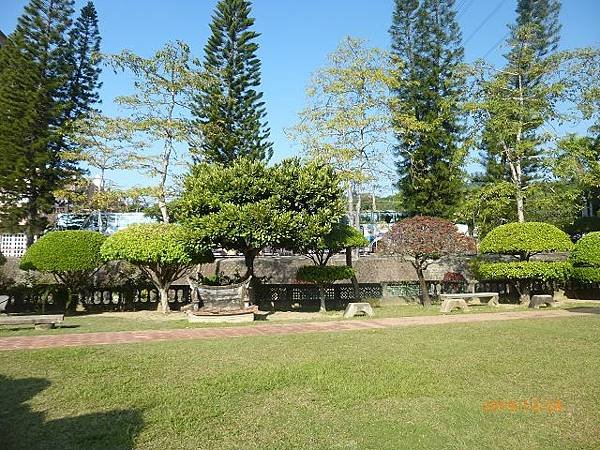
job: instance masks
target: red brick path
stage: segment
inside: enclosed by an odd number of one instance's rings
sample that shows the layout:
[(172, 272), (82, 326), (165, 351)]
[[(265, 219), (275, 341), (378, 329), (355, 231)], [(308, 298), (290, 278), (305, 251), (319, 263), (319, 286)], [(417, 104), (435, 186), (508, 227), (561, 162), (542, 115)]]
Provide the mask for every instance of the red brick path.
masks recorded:
[(439, 316), (425, 316), (339, 321), (256, 325), (232, 327), (183, 329), (85, 333), (5, 337), (0, 339), (0, 351), (28, 349), (131, 343), (174, 340), (243, 337), (267, 335), (293, 334), (317, 332), (334, 332), (379, 329), (408, 326), (496, 321), (520, 319), (530, 319), (579, 316), (584, 314), (555, 309), (549, 310), (518, 312), (485, 313)]

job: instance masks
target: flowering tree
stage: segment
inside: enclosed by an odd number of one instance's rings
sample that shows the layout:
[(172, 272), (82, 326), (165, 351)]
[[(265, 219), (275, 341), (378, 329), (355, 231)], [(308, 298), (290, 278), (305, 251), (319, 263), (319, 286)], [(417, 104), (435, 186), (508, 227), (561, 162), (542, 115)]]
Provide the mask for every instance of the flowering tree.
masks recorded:
[(391, 229), (378, 244), (378, 251), (387, 254), (398, 255), (408, 259), (416, 270), (422, 293), (422, 302), (424, 306), (431, 306), (431, 301), (425, 279), (424, 272), (432, 261), (445, 256), (476, 252), (476, 240), (461, 234), (453, 223), (444, 219), (425, 216), (415, 216), (394, 224)]

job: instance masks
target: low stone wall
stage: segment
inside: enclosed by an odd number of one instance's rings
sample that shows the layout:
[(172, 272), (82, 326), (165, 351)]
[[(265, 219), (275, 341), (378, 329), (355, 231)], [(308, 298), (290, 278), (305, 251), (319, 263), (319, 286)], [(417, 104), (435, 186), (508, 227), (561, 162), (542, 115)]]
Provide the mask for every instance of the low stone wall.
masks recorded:
[[(417, 276), (415, 270), (409, 261), (399, 257), (372, 255), (366, 255), (354, 260), (353, 263), (359, 283), (379, 283), (405, 281), (417, 281)], [(292, 284), (296, 282), (296, 273), (301, 266), (314, 264), (310, 259), (300, 256), (282, 256), (270, 257), (258, 257), (255, 262), (255, 276), (268, 284)], [(467, 280), (472, 278), (467, 258), (444, 258), (438, 261), (433, 262), (425, 272), (426, 279), (432, 281), (441, 281), (447, 272), (460, 272)], [(231, 277), (245, 273), (244, 259), (240, 257), (218, 258), (214, 263), (203, 265), (201, 269), (203, 275), (210, 276), (218, 274)], [(337, 255), (331, 259), (330, 264), (335, 265), (345, 265), (345, 255)]]

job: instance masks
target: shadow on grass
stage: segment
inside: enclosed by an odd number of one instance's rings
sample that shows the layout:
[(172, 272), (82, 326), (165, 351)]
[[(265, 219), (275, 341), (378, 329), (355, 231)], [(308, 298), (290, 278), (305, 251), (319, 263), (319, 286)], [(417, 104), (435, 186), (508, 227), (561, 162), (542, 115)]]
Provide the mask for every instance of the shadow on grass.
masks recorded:
[(566, 308), (566, 311), (572, 312), (583, 313), (596, 314), (600, 314), (600, 307), (589, 307), (579, 306), (581, 307), (576, 307)]
[[(9, 328), (5, 327), (1, 327), (0, 329), (3, 330), (12, 331), (31, 330), (35, 329), (35, 325), (31, 325), (29, 326), (22, 326)], [(54, 330), (61, 329), (70, 329), (79, 328), (82, 326), (80, 325), (56, 325), (55, 328), (43, 330), (45, 331), (49, 333), (50, 333)]]
[[(14, 379), (0, 375), (0, 420), (1, 448), (6, 450), (15, 449), (133, 449), (135, 436), (141, 430), (143, 423), (141, 412), (132, 409), (107, 411), (51, 420), (46, 420), (44, 412), (32, 411), (27, 402), (51, 385), (50, 381), (42, 378), (32, 378)], [(59, 405), (51, 405), (58, 409)]]

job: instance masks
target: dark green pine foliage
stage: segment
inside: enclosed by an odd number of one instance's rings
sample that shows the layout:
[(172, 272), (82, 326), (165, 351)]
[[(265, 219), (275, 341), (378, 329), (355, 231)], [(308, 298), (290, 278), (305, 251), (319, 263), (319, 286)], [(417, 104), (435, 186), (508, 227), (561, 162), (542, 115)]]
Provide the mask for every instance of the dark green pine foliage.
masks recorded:
[(102, 84), (99, 80), (101, 69), (100, 47), (101, 39), (98, 27), (98, 17), (93, 2), (89, 1), (82, 9), (69, 34), (69, 44), (72, 50), (73, 75), (69, 85), (71, 105), (68, 112), (69, 118), (76, 118), (88, 113), (93, 109), (95, 104), (100, 102), (98, 91)]
[(261, 64), (256, 55), (258, 47), (256, 40), (259, 34), (251, 30), (255, 20), (250, 17), (251, 5), (248, 0), (219, 0), (210, 26), (212, 33), (205, 47), (204, 67), (212, 81), (206, 89), (197, 96), (193, 111), (203, 131), (204, 139), (196, 155), (196, 160), (226, 164), (243, 155), (258, 160), (268, 160), (272, 155), (272, 144), (269, 140), (269, 129), (264, 121), (266, 114), (261, 92), (256, 91), (261, 81), (260, 68)]
[(66, 36), (71, 23), (70, 17), (73, 11), (73, 0), (31, 0), (18, 20), (17, 27), (0, 49), (0, 204), (0, 225), (4, 229), (26, 232), (29, 242), (42, 231), (46, 223), (45, 215), (53, 210), (54, 202), (53, 191), (68, 182), (76, 169), (74, 162), (61, 159), (60, 153), (63, 148), (62, 128), (70, 101), (69, 85), (72, 74), (70, 51)]
[(453, 0), (396, 0), (391, 33), (393, 54), (400, 61), (399, 86), (395, 93), (401, 114), (409, 113), (419, 124), (421, 129), (407, 133), (402, 124), (396, 122), (399, 186), (408, 213), (412, 215), (418, 214), (442, 217), (451, 217), (462, 194), (464, 177), (461, 167), (464, 159), (460, 146), (461, 134), (459, 99), (464, 87), (464, 78), (458, 75), (457, 68), (464, 58), (460, 32), (456, 19)]
[[(505, 70), (526, 74), (531, 72), (529, 67), (523, 65), (524, 61), (535, 64), (552, 54), (557, 49), (560, 38), (560, 29), (559, 14), (561, 5), (559, 0), (518, 0), (516, 11), (517, 16), (515, 24), (509, 26), (512, 40), (517, 39), (519, 28), (528, 27), (531, 31), (529, 42), (524, 42), (519, 46), (513, 46), (510, 52), (504, 56), (508, 62)], [(493, 142), (484, 142), (484, 147), (482, 152), (485, 169), (484, 181), (491, 182), (502, 180), (510, 181), (510, 171), (507, 163), (498, 146)], [(523, 161), (522, 168), (525, 182), (535, 179), (541, 170), (539, 151), (534, 146), (531, 153)], [(531, 77), (523, 76), (521, 82), (525, 91), (539, 83), (539, 79), (532, 75)], [(534, 48), (534, 59), (522, 58), (520, 52), (529, 51)], [(524, 137), (533, 141), (537, 141), (535, 130)]]

